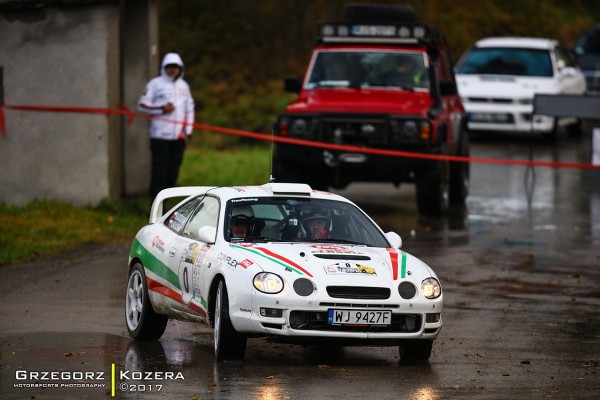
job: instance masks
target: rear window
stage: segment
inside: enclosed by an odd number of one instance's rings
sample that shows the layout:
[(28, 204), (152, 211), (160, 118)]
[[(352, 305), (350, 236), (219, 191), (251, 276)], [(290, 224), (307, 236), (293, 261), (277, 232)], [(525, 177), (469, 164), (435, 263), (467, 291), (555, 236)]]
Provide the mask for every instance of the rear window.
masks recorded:
[(475, 48), (468, 53), (462, 62), (458, 69), (458, 74), (468, 74), (480, 75), (485, 74), (526, 76), (541, 77), (552, 77), (553, 73), (552, 62), (549, 52), (545, 50), (516, 48)]

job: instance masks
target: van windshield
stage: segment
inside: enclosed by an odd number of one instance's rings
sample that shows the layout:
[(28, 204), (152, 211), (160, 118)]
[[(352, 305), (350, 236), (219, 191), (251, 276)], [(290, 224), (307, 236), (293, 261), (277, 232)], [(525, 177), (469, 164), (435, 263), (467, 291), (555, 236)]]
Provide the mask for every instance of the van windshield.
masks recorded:
[(325, 88), (378, 88), (412, 90), (429, 90), (427, 71), (427, 61), (424, 53), (420, 52), (400, 51), (350, 51), (329, 50), (318, 52), (313, 59), (306, 89)]
[(552, 77), (553, 71), (551, 60), (549, 52), (545, 50), (518, 48), (474, 48), (466, 57), (458, 69), (458, 74), (475, 75), (491, 74), (498, 75), (532, 76), (537, 77)]

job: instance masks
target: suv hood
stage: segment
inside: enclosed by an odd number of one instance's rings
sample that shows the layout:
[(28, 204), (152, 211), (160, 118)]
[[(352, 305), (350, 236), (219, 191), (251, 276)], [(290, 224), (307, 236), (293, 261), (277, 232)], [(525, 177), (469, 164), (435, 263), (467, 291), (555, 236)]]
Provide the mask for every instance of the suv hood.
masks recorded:
[(293, 113), (365, 113), (415, 115), (425, 115), (433, 103), (428, 92), (418, 91), (371, 89), (365, 88), (356, 89), (352, 88), (336, 88), (334, 89), (316, 89), (303, 91), (300, 97), (289, 105), (285, 111)]

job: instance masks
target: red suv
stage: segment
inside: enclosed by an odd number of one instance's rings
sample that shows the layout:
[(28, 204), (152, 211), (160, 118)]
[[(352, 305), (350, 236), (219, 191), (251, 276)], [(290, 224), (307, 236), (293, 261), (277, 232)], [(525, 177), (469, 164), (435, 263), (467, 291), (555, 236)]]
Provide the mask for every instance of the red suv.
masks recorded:
[[(273, 176), (277, 181), (305, 182), (316, 188), (342, 188), (354, 181), (372, 182), (415, 183), (418, 209), (422, 214), (444, 214), (450, 201), (463, 203), (468, 193), (469, 163), (439, 159), (390, 156), (360, 152), (356, 148), (394, 150), (432, 155), (469, 156), (468, 138), (464, 123), (464, 109), (458, 95), (445, 37), (439, 30), (417, 22), (413, 10), (403, 6), (353, 5), (344, 8), (344, 22), (320, 23), (317, 42), (304, 79), (288, 78), (285, 83), (286, 90), (300, 94), (275, 122), (274, 135), (323, 143), (323, 147), (305, 146), (276, 142), (273, 158)], [(331, 144), (352, 146), (348, 151), (326, 148)]]

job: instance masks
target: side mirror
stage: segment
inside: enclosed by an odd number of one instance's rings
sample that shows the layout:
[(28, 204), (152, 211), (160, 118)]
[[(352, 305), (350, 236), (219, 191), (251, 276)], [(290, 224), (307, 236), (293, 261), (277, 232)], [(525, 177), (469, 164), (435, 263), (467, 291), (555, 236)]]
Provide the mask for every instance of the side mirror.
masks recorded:
[(393, 232), (386, 232), (385, 235), (389, 242), (392, 247), (396, 249), (400, 249), (402, 245), (402, 240), (400, 236), (397, 233)]
[(214, 244), (216, 240), (216, 228), (209, 226), (204, 226), (199, 229), (198, 237), (200, 241), (209, 244)]
[(296, 77), (289, 77), (284, 80), (284, 90), (287, 92), (295, 93), (299, 94), (301, 90), (301, 86), (302, 84), (300, 79)]

